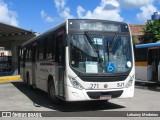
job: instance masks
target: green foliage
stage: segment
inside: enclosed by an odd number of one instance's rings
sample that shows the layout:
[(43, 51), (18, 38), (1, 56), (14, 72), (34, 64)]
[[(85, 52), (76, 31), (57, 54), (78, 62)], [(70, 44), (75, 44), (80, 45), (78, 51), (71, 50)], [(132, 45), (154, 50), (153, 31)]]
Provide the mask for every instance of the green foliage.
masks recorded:
[(132, 36), (132, 40), (133, 44), (134, 45), (138, 44), (135, 39), (135, 36)]
[(147, 22), (146, 26), (147, 27), (143, 29), (144, 34), (143, 41), (145, 43), (152, 43), (160, 41), (160, 19), (158, 20), (156, 20)]

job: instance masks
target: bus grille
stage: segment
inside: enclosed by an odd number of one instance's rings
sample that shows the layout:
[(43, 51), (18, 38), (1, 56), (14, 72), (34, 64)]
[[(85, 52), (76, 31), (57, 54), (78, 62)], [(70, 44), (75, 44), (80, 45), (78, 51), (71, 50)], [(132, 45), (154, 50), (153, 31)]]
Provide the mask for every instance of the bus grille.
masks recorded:
[(129, 76), (78, 76), (82, 79), (81, 80), (88, 82), (112, 82), (119, 81), (123, 81)]
[(102, 92), (87, 92), (88, 96), (92, 99), (100, 99), (100, 96), (107, 95), (111, 95), (113, 99), (114, 98), (117, 98), (121, 96), (123, 92), (123, 90), (118, 90), (120, 91), (116, 91)]

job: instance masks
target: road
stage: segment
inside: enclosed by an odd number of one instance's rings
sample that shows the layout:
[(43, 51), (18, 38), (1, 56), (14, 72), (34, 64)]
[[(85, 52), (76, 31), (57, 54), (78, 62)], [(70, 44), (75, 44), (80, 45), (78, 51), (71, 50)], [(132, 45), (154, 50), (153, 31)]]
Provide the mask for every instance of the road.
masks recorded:
[[(37, 89), (36, 90), (30, 89), (21, 81), (20, 82), (2, 83), (0, 85), (0, 105), (1, 111), (51, 111), (49, 112), (56, 111), (58, 111), (53, 113), (59, 114), (55, 117), (64, 117), (62, 116), (74, 117), (78, 116), (79, 117), (97, 117), (102, 116), (106, 117), (107, 115), (114, 114), (110, 116), (113, 116), (117, 114), (121, 114), (121, 111), (160, 111), (160, 89), (149, 89), (143, 86), (136, 86), (135, 91), (135, 96), (131, 99), (113, 99), (108, 102), (104, 103), (94, 102), (81, 102), (67, 103), (60, 105), (55, 105), (49, 102), (46, 93)], [(109, 113), (108, 111), (120, 111), (118, 112)]]

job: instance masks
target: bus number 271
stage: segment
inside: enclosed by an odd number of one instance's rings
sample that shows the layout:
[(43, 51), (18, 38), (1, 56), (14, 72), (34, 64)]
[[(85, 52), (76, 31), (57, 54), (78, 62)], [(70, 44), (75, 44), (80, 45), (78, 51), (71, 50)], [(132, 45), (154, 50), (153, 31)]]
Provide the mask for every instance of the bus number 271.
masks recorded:
[(99, 87), (99, 85), (97, 84), (90, 84), (92, 90), (93, 89), (98, 89)]

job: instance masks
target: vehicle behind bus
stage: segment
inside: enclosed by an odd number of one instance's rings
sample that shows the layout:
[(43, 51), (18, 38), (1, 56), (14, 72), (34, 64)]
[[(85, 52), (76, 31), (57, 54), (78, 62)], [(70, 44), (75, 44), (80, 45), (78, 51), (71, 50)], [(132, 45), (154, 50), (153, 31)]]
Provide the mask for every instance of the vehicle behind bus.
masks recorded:
[(160, 50), (160, 43), (156, 42), (158, 43), (156, 43), (140, 44), (136, 45), (135, 50), (135, 67), (136, 77), (135, 75), (136, 79), (138, 79), (144, 81), (160, 82), (160, 63), (159, 59), (160, 55), (159, 56)]
[(76, 101), (99, 100), (108, 100), (114, 98), (126, 98), (133, 97), (134, 93), (135, 72), (132, 42), (129, 28), (126, 23), (117, 22), (101, 20), (77, 19), (70, 19), (58, 26), (28, 41), (22, 45), (21, 54), (21, 75), (24, 81), (30, 86), (36, 87), (48, 93), (49, 99), (55, 102), (59, 100), (57, 98), (61, 99), (65, 101)]

